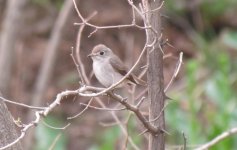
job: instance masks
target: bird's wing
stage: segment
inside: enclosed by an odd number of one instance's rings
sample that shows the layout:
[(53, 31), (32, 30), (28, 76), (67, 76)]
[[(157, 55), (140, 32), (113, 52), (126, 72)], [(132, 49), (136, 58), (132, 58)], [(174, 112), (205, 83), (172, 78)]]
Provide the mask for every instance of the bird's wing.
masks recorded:
[(124, 76), (125, 75), (127, 74), (127, 69), (122, 62), (117, 56), (114, 56), (110, 58), (110, 63), (116, 72), (117, 72)]
[[(128, 72), (126, 67), (125, 67), (123, 63), (117, 56), (112, 56), (114, 57), (110, 58), (110, 63), (116, 72), (120, 73), (122, 76), (125, 76), (127, 73)], [(136, 83), (136, 82), (131, 74), (126, 78), (135, 83)]]

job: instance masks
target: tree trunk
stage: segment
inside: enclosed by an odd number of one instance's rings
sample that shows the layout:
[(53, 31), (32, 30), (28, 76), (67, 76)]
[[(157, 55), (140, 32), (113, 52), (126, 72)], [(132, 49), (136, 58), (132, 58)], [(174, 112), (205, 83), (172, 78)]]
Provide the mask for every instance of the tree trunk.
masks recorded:
[[(149, 115), (149, 119), (152, 120), (155, 118), (162, 112), (160, 117), (156, 121), (152, 122), (154, 126), (158, 127), (161, 129), (165, 129), (165, 125), (164, 112), (163, 113), (162, 110), (164, 106), (165, 95), (164, 94), (164, 88), (163, 67), (163, 55), (162, 51), (159, 47), (159, 42), (160, 44), (159, 38), (161, 34), (161, 23), (160, 10), (152, 11), (160, 6), (162, 1), (160, 0), (143, 0), (143, 4), (145, 9), (145, 12), (148, 12), (146, 16), (146, 25), (148, 26), (150, 25), (156, 30), (157, 34), (156, 34), (152, 31), (148, 29), (146, 35), (149, 44), (153, 43), (155, 38), (157, 38), (154, 49), (155, 50), (149, 49), (147, 54), (148, 60), (148, 71), (147, 75), (148, 85), (148, 97), (150, 101)], [(149, 139), (149, 150), (164, 150), (165, 148), (165, 142), (164, 133), (159, 133), (155, 135), (154, 134), (150, 134)]]
[[(13, 119), (6, 106), (4, 102), (2, 101), (0, 101), (0, 148), (3, 147), (12, 142), (19, 137), (15, 129), (14, 122), (13, 124)], [(19, 142), (13, 146), (5, 150), (22, 150), (21, 143)]]

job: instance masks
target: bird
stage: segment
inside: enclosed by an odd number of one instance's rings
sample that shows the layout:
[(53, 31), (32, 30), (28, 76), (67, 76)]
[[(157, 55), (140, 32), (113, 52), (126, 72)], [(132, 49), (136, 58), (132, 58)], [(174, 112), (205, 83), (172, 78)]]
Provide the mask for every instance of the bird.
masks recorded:
[[(105, 45), (103, 44), (99, 44), (95, 46), (94, 47), (88, 57), (92, 57), (91, 58), (93, 62), (93, 69), (95, 76), (97, 79), (103, 86), (108, 87), (109, 87), (121, 80), (128, 72), (128, 70), (124, 63), (121, 60), (116, 54), (114, 54), (112, 50)], [(124, 86), (124, 84), (137, 84), (145, 86), (146, 84), (146, 82), (142, 80), (137, 77), (132, 73), (128, 75), (128, 76), (121, 84), (116, 87), (119, 88)]]

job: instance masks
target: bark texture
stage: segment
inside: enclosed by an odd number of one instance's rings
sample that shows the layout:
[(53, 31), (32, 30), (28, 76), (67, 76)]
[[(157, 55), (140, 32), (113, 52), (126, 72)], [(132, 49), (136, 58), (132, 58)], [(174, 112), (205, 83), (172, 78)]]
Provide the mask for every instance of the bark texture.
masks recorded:
[[(162, 110), (164, 106), (165, 95), (164, 94), (164, 87), (163, 66), (163, 54), (161, 50), (159, 49), (159, 45), (160, 41), (157, 40), (154, 50), (148, 50), (148, 71), (147, 75), (148, 83), (148, 97), (150, 101), (149, 118), (151, 120), (152, 120), (158, 116)], [(144, 3), (144, 7), (148, 10), (145, 11), (148, 12), (146, 19), (146, 23), (149, 27), (150, 24), (157, 32), (157, 34), (148, 29), (147, 36), (149, 43), (153, 42), (155, 38), (158, 38), (161, 34), (161, 23), (160, 10), (152, 11), (160, 6), (162, 1), (160, 0), (144, 0), (143, 3)], [(150, 133), (149, 140), (149, 150), (164, 150), (165, 148), (165, 142), (164, 133), (159, 133), (155, 135)], [(161, 116), (156, 121), (152, 122), (154, 126), (158, 127), (161, 129), (165, 129), (165, 125), (164, 112), (162, 112)]]
[[(5, 104), (1, 101), (0, 102), (0, 147), (2, 147), (12, 142), (16, 139), (17, 139), (18, 135), (15, 129), (15, 128), (12, 117), (7, 108)], [(22, 150), (21, 143), (18, 143), (13, 146), (5, 150)]]

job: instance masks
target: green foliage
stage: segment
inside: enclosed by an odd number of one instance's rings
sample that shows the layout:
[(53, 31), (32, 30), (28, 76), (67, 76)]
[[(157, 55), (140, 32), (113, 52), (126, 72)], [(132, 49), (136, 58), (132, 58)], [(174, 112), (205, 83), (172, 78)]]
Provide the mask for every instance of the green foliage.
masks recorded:
[[(175, 138), (170, 137), (169, 141), (170, 141), (182, 144), (183, 140), (176, 140), (178, 139), (182, 139), (182, 135), (181, 131), (184, 131), (188, 139), (188, 144), (201, 144), (209, 141), (224, 131), (236, 125), (237, 121), (236, 113), (237, 115), (237, 99), (236, 90), (237, 74), (236, 59), (233, 59), (229, 54), (230, 52), (228, 48), (236, 50), (237, 36), (236, 31), (228, 30), (211, 41), (206, 41), (201, 35), (197, 41), (196, 39), (197, 48), (199, 51), (199, 57), (187, 61), (185, 66), (186, 74), (185, 72), (186, 84), (185, 90), (180, 93), (172, 93), (178, 101), (173, 103), (168, 107), (166, 116), (169, 127), (174, 131)], [(237, 146), (237, 137), (234, 136), (224, 140), (210, 149), (216, 150), (233, 149)]]
[[(62, 130), (58, 130), (50, 128), (46, 126), (42, 123), (41, 123), (37, 126), (36, 131), (36, 144), (34, 149), (37, 150), (45, 150), (50, 148), (55, 141), (57, 137), (58, 138), (55, 144), (53, 149), (56, 150), (64, 150), (66, 149), (67, 139), (65, 135)], [(44, 121), (47, 123), (52, 126), (59, 127), (63, 125), (63, 121), (59, 118), (54, 116), (49, 116), (44, 119)]]
[(104, 133), (100, 138), (101, 138), (101, 142), (102, 144), (99, 149), (100, 150), (107, 150), (114, 149), (117, 140), (120, 135), (120, 132), (119, 127), (115, 127), (113, 128), (112, 128)]
[[(128, 128), (128, 132), (129, 136), (133, 139), (134, 143), (139, 147), (141, 147), (138, 145), (141, 145), (142, 139), (142, 137), (137, 135), (139, 134), (138, 133), (136, 129), (137, 125), (137, 121), (134, 117), (130, 117), (127, 127)], [(129, 143), (128, 146), (128, 150), (131, 150), (129, 149), (133, 150), (133, 149)]]
[[(188, 145), (204, 144), (223, 132), (237, 125), (237, 96), (236, 92), (237, 88), (237, 61), (236, 57), (237, 43), (237, 30), (229, 28), (220, 29), (219, 34), (215, 32), (211, 25), (216, 19), (237, 8), (237, 1), (231, 0), (211, 0), (209, 1), (204, 1), (199, 5), (202, 18), (203, 18), (205, 23), (204, 28), (205, 33), (198, 33), (198, 32), (191, 37), (196, 48), (195, 51), (198, 57), (189, 60), (184, 64), (185, 74), (185, 90), (180, 91), (177, 93), (173, 92), (171, 97), (178, 100), (173, 102), (172, 102), (166, 110), (166, 117), (168, 126), (168, 130), (171, 130), (172, 136), (168, 136), (169, 143), (178, 144), (183, 144), (182, 130), (187, 137)], [(222, 141), (210, 149), (212, 150), (235, 149), (237, 145), (237, 136), (232, 136)], [(168, 1), (168, 5), (171, 10), (169, 10), (171, 14), (179, 13), (179, 15), (185, 14), (186, 10), (185, 5), (181, 1), (182, 7), (175, 4), (179, 2)]]
[(32, 0), (32, 2), (38, 5), (43, 6), (48, 5), (50, 1), (48, 0)]
[(210, 20), (216, 19), (216, 18), (221, 16), (224, 15), (224, 14), (232, 9), (236, 9), (237, 1), (235, 0), (209, 0), (207, 1), (203, 1), (203, 2), (200, 7), (201, 7), (200, 10), (201, 8), (202, 15), (207, 21)]
[(65, 1), (61, 0), (32, 0), (33, 3), (43, 7), (47, 6), (51, 4), (53, 6), (55, 6), (59, 11), (62, 6), (63, 6), (63, 2)]
[(109, 150), (114, 149), (114, 148), (116, 144), (116, 142), (121, 133), (120, 134), (120, 130), (119, 127), (114, 127), (110, 128), (96, 138), (98, 138), (98, 143), (102, 143), (101, 144), (97, 144), (92, 146), (90, 149), (91, 150)]

